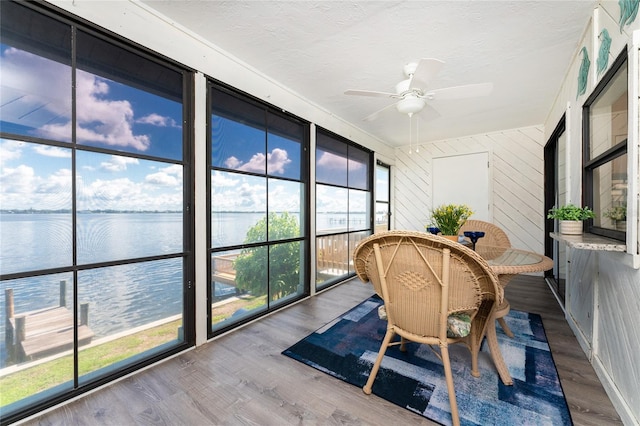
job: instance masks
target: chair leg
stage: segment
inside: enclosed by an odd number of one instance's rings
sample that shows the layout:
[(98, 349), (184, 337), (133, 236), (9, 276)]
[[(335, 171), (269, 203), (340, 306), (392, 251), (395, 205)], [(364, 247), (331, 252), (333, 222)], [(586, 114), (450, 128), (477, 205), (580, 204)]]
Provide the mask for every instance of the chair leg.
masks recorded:
[(445, 376), (447, 384), (450, 405), (451, 409), (452, 423), (455, 426), (459, 426), (460, 422), (454, 386), (449, 355), (448, 348), (446, 345), (440, 347), (444, 369)]
[(387, 330), (376, 359), (366, 383), (363, 389), (364, 393), (368, 395), (372, 393), (372, 386), (379, 369), (380, 365), (385, 353), (388, 346), (395, 334), (391, 329), (387, 329)]
[(399, 349), (401, 352), (405, 352), (407, 351), (406, 346), (406, 339), (403, 337), (401, 337), (401, 340)]
[(497, 320), (505, 333), (508, 337), (513, 338), (514, 336), (513, 332), (510, 329), (503, 318), (498, 318)]

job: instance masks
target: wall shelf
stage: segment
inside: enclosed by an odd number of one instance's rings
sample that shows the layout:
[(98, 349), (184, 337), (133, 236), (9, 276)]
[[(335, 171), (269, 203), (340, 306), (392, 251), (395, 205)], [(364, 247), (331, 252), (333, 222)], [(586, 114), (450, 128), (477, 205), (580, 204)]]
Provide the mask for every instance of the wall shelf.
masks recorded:
[(571, 235), (556, 233), (554, 232), (549, 235), (553, 239), (563, 242), (572, 248), (586, 250), (608, 251), (619, 252), (626, 252), (627, 248), (626, 244), (620, 241), (592, 234), (586, 233), (579, 235)]

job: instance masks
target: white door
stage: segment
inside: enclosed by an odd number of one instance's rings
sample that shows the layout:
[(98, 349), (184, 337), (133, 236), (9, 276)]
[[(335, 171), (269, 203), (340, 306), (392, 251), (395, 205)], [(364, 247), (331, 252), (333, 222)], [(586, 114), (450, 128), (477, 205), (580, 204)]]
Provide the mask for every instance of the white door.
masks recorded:
[(491, 204), (489, 178), (489, 156), (488, 152), (433, 158), (433, 179), (432, 208), (445, 204), (467, 204), (473, 211), (472, 219), (491, 222), (490, 208)]

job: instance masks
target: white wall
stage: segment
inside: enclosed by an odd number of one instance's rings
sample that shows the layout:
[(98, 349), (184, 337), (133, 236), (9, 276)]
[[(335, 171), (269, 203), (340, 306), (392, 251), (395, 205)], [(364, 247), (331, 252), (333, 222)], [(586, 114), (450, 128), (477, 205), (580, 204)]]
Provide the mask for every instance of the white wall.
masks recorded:
[[(640, 270), (638, 266), (637, 228), (640, 224), (636, 216), (631, 232), (627, 232), (628, 253), (570, 249), (567, 256), (567, 294), (565, 306), (567, 319), (593, 366), (624, 423), (630, 425), (640, 424), (640, 329), (637, 324), (640, 317)], [(640, 29), (640, 15), (631, 25), (620, 30), (618, 23), (620, 15), (620, 5), (616, 0), (602, 2), (596, 10), (577, 47), (574, 59), (545, 124), (545, 141), (550, 136), (563, 113), (567, 112), (567, 173), (566, 178), (567, 202), (581, 204), (582, 106), (605, 73), (598, 75), (596, 63), (600, 46), (598, 36), (603, 29), (607, 29), (612, 40), (609, 58), (609, 67), (626, 45), (631, 52), (629, 58), (630, 86), (638, 86), (638, 78), (638, 42), (634, 47), (633, 31)], [(587, 47), (591, 61), (591, 67), (586, 94), (577, 97), (577, 77), (582, 57), (579, 52), (583, 45)], [(631, 91), (629, 158), (633, 158), (638, 146), (638, 96)], [(628, 205), (639, 204), (637, 189), (640, 182), (636, 160), (629, 167), (631, 201)], [(635, 34), (636, 41), (640, 34)]]
[[(542, 253), (544, 248), (543, 133), (541, 125), (428, 143), (420, 145), (419, 152), (408, 153), (406, 148), (396, 148), (395, 197), (394, 229), (423, 230), (429, 219), (431, 207), (432, 181), (432, 158), (482, 152), (488, 152), (490, 164), (490, 188), (493, 192), (490, 202), (490, 221), (505, 229), (514, 247)], [(452, 179), (460, 178), (464, 174), (464, 170), (452, 170)]]

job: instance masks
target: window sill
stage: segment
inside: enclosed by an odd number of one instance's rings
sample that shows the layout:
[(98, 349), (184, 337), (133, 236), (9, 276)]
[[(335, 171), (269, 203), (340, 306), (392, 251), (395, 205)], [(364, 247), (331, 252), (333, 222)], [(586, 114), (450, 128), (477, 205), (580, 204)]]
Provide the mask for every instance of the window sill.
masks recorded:
[(569, 235), (557, 233), (550, 233), (551, 238), (565, 243), (570, 247), (575, 249), (603, 251), (626, 252), (627, 248), (626, 244), (622, 243), (621, 241), (615, 240), (597, 235), (586, 233), (579, 235)]

